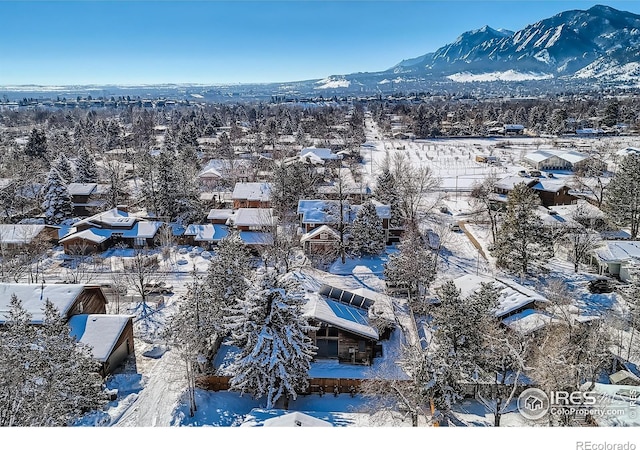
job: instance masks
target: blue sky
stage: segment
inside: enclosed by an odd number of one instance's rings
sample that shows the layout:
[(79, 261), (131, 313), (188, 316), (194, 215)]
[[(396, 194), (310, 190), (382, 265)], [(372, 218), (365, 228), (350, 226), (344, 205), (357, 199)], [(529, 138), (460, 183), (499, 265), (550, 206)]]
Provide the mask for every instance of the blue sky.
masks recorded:
[(0, 56), (0, 85), (21, 84), (63, 85), (68, 84), (238, 83), (289, 81), (319, 78), (334, 74), (384, 70), (405, 59), (425, 54), (453, 41), (460, 33), (485, 26), (515, 30), (568, 9), (586, 9), (598, 3), (640, 14), (640, 2), (630, 0), (624, 1), (483, 1), (356, 1), (170, 1), (45, 1), (37, 2), (0, 0)]

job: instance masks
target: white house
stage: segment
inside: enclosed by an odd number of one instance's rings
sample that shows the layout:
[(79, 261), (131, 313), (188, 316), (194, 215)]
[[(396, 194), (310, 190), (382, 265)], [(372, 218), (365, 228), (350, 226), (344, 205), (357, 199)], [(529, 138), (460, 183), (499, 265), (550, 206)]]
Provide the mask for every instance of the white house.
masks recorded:
[(640, 241), (604, 241), (603, 244), (592, 252), (592, 261), (598, 268), (600, 275), (608, 275), (617, 277), (622, 281), (628, 281), (637, 276), (640, 270)]

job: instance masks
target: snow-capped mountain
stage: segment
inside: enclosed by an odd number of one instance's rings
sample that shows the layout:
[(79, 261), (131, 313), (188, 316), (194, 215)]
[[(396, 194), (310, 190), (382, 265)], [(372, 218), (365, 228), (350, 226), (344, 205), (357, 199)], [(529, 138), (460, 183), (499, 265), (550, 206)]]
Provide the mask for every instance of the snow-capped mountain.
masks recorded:
[[(478, 30), (463, 33), (456, 41), (433, 52), (411, 60), (403, 61), (387, 71), (397, 75), (419, 75), (435, 77), (449, 77), (461, 73), (477, 75), (488, 73), (511, 71), (523, 74), (531, 74), (534, 80), (546, 76), (571, 76), (590, 65), (589, 73), (595, 76), (602, 73), (611, 73), (612, 67), (640, 61), (640, 16), (599, 5), (585, 11), (577, 10), (566, 11), (528, 26), (516, 32), (498, 31), (486, 26)], [(607, 67), (605, 72), (597, 67)], [(583, 79), (587, 72), (581, 71)]]

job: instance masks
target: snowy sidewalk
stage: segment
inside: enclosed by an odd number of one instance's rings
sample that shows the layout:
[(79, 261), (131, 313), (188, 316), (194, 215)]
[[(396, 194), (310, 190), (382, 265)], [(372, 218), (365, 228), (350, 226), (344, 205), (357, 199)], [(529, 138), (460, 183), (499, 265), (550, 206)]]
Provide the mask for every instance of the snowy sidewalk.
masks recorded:
[(170, 426), (174, 410), (181, 394), (186, 388), (186, 381), (184, 364), (177, 353), (169, 350), (154, 364), (151, 370), (147, 375), (149, 382), (142, 390), (138, 398), (114, 426), (129, 427), (161, 427)]

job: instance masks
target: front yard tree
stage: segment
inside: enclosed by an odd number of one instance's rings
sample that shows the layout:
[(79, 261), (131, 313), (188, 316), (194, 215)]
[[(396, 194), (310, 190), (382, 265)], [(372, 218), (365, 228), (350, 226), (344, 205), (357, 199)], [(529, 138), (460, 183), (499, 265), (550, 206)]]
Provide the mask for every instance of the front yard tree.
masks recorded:
[(472, 187), (471, 196), (473, 203), (481, 208), (483, 213), (486, 213), (490, 224), (492, 243), (495, 244), (497, 232), (497, 217), (498, 213), (496, 203), (492, 198), (495, 186), (497, 180), (495, 172), (491, 172), (481, 183), (475, 185)]
[(44, 187), (44, 200), (42, 204), (45, 217), (45, 222), (49, 224), (58, 224), (63, 220), (70, 217), (73, 211), (73, 206), (71, 197), (68, 191), (66, 183), (56, 168), (51, 168), (48, 174), (46, 183)]
[(605, 208), (610, 219), (619, 226), (630, 226), (632, 240), (638, 236), (640, 221), (640, 155), (636, 154), (631, 154), (624, 157), (617, 171), (607, 187), (607, 191)]
[(383, 204), (389, 205), (391, 208), (391, 214), (390, 227), (395, 228), (402, 226), (402, 220), (400, 208), (400, 199), (396, 179), (390, 171), (388, 165), (388, 156), (385, 160), (386, 165), (383, 170), (377, 178), (376, 186), (374, 192), (375, 198)]
[(522, 276), (526, 275), (533, 267), (543, 267), (547, 260), (552, 254), (552, 243), (540, 217), (535, 212), (540, 203), (539, 198), (535, 192), (524, 184), (520, 183), (508, 194), (507, 209), (502, 226), (498, 232), (495, 249), (493, 253), (497, 260), (497, 265), (510, 271), (518, 273)]
[(229, 235), (220, 240), (215, 253), (210, 262), (205, 282), (205, 287), (207, 298), (207, 310), (210, 315), (217, 318), (221, 325), (225, 308), (231, 307), (237, 299), (242, 298), (249, 287), (248, 279), (250, 275), (250, 255), (238, 232), (232, 231)]
[(431, 311), (434, 334), (430, 351), (433, 356), (435, 365), (438, 369), (435, 374), (435, 388), (434, 400), (437, 407), (446, 410), (454, 403), (461, 398), (461, 381), (472, 379), (481, 359), (485, 337), (485, 333), (489, 328), (490, 321), (495, 320), (491, 311), (497, 306), (499, 291), (492, 283), (482, 283), (480, 288), (474, 293), (466, 297), (461, 297), (461, 292), (452, 281), (448, 281), (437, 290), (440, 304)]
[(384, 252), (385, 248), (385, 243), (384, 230), (382, 226), (382, 221), (378, 215), (375, 206), (370, 200), (361, 205), (351, 226), (350, 235), (350, 245), (352, 253), (365, 256), (378, 255)]
[(412, 229), (408, 229), (405, 233), (398, 247), (398, 251), (390, 254), (387, 262), (384, 267), (384, 274), (388, 286), (406, 291), (410, 297), (420, 301), (425, 297), (428, 288), (435, 277), (435, 256), (431, 250), (426, 245), (423, 237), (418, 230)]
[(288, 409), (289, 400), (297, 398), (297, 393), (308, 388), (308, 375), (310, 364), (316, 349), (311, 340), (306, 334), (311, 328), (306, 318), (302, 317), (302, 307), (304, 300), (304, 291), (296, 280), (289, 274), (279, 276), (274, 272), (266, 272), (259, 275), (254, 288), (247, 292), (246, 297), (238, 302), (235, 319), (231, 324), (233, 342), (241, 345), (241, 351), (232, 367), (233, 375), (230, 381), (230, 389), (252, 394), (256, 398), (266, 397), (266, 409), (272, 409), (280, 399), (284, 399), (284, 409)]

